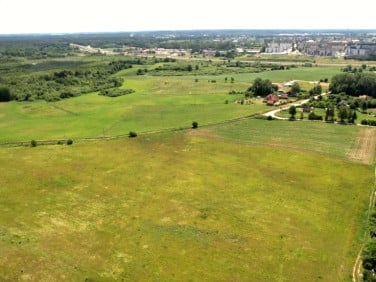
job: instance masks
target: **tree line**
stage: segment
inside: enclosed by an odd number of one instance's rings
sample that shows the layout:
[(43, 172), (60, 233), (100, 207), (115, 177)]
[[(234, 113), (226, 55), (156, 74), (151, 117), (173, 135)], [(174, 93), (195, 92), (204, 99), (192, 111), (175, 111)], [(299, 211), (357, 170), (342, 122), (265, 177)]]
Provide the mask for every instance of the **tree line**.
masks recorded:
[(332, 78), (329, 89), (333, 94), (337, 94), (344, 93), (351, 96), (367, 95), (376, 98), (376, 76), (371, 73), (361, 73), (344, 73), (336, 75)]

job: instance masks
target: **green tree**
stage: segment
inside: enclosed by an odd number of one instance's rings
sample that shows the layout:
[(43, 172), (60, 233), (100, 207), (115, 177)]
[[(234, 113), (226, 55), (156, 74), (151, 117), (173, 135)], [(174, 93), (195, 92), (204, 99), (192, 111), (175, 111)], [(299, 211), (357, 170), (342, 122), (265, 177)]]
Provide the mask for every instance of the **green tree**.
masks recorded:
[(362, 108), (362, 112), (365, 113), (366, 113), (368, 108), (368, 104), (367, 101), (363, 101), (361, 106)]
[(344, 74), (340, 74), (333, 76), (329, 88), (330, 91), (334, 94), (342, 93), (343, 92), (349, 95), (355, 95), (357, 82), (355, 74), (349, 73), (342, 73)]
[(362, 258), (362, 262), (364, 270), (364, 274), (363, 281), (375, 281), (376, 279), (375, 274), (374, 274), (376, 270), (376, 241), (374, 240), (370, 240), (365, 247), (363, 251)]
[(322, 94), (322, 88), (320, 84), (318, 84), (314, 86), (309, 92), (310, 95), (318, 95)]
[(254, 96), (259, 96), (263, 97), (273, 92), (273, 86), (271, 81), (267, 79), (264, 80), (260, 78), (256, 78), (253, 83), (251, 87), (249, 87), (247, 91), (249, 92), (253, 92), (254, 94)]
[(339, 107), (338, 112), (338, 117), (340, 120), (340, 122), (344, 123), (346, 118), (348, 117), (348, 111), (347, 107), (343, 106), (341, 107)]
[(36, 147), (37, 145), (37, 141), (35, 140), (31, 140), (30, 144), (32, 148), (33, 147)]
[(295, 118), (295, 116), (297, 112), (296, 108), (293, 104), (289, 109), (290, 119), (294, 120)]
[(335, 114), (335, 110), (333, 106), (330, 106), (326, 108), (325, 115), (325, 121), (333, 121), (334, 119)]
[(0, 102), (7, 102), (11, 100), (11, 94), (9, 88), (4, 87), (0, 87)]
[(291, 86), (291, 87), (290, 91), (292, 95), (296, 95), (300, 93), (301, 89), (299, 84), (296, 82)]
[(357, 119), (357, 115), (356, 110), (353, 110), (352, 113), (351, 119), (351, 123), (355, 123), (356, 119)]
[(134, 138), (137, 137), (137, 133), (133, 131), (130, 131), (128, 135), (130, 138)]

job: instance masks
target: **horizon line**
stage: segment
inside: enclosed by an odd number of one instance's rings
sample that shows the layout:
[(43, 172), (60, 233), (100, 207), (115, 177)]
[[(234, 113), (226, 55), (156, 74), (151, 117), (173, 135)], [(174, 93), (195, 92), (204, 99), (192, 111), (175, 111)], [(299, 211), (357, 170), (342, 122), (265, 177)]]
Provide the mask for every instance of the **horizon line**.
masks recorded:
[(322, 31), (326, 32), (333, 31), (344, 31), (348, 32), (355, 31), (372, 31), (376, 32), (376, 28), (252, 28), (217, 28), (219, 29), (211, 28), (199, 28), (194, 29), (174, 29), (136, 30), (129, 30), (107, 31), (76, 31), (54, 32), (25, 32), (3, 33), (0, 32), (0, 36), (16, 36), (39, 35), (63, 35), (96, 34), (135, 33), (141, 33), (174, 32), (186, 32), (215, 31), (297, 31), (301, 32), (306, 31)]

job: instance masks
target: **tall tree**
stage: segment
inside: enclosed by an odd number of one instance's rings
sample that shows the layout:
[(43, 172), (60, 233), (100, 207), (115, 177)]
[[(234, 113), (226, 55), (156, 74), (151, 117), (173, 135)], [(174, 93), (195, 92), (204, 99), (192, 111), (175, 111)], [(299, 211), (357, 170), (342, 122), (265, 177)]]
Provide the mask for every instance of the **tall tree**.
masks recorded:
[(254, 95), (263, 97), (269, 95), (267, 94), (273, 93), (273, 86), (271, 81), (267, 79), (264, 80), (260, 78), (256, 78), (253, 83), (251, 87), (248, 88), (248, 92), (253, 92)]
[(295, 118), (295, 116), (297, 112), (296, 108), (293, 104), (289, 109), (290, 119), (294, 120)]
[(326, 108), (325, 117), (325, 121), (333, 121), (334, 119), (335, 114), (335, 110), (333, 106), (330, 106)]
[(348, 108), (345, 106), (341, 106), (340, 108), (339, 106), (338, 113), (338, 117), (340, 120), (340, 122), (344, 123), (346, 118), (348, 117)]
[(300, 86), (296, 81), (291, 87), (290, 91), (292, 95), (296, 95), (300, 93), (301, 89), (300, 90)]

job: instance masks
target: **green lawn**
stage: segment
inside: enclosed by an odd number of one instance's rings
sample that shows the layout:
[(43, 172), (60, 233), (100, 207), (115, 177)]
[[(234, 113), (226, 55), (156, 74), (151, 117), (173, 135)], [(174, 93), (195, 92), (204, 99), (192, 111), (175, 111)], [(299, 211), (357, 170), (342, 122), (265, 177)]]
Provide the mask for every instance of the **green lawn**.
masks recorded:
[[(239, 134), (238, 138), (254, 143), (200, 137), (199, 131), (144, 136), (126, 140), (88, 143), (75, 143), (71, 146), (39, 146), (35, 148), (0, 148), (0, 166), (7, 171), (0, 179), (0, 280), (7, 281), (23, 280), (42, 281), (84, 281), (89, 278), (95, 281), (203, 281), (349, 281), (353, 263), (360, 246), (361, 228), (373, 180), (373, 168), (308, 150), (300, 152), (294, 149), (271, 147), (253, 133)], [(233, 127), (223, 125), (222, 130), (219, 126), (214, 129), (225, 136), (234, 137)], [(257, 126), (266, 132), (269, 126), (278, 126), (276, 122)], [(278, 139), (282, 129), (273, 134)], [(336, 138), (325, 141), (336, 143)]]

